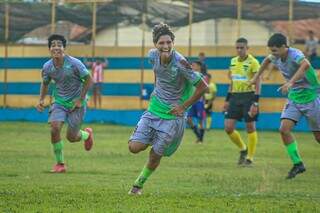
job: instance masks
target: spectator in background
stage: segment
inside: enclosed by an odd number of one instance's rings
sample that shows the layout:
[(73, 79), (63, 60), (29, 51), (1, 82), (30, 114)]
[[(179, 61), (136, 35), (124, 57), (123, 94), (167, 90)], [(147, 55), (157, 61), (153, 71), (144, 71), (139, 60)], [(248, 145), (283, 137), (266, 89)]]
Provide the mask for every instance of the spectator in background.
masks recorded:
[(108, 62), (107, 60), (103, 60), (103, 58), (97, 58), (95, 62), (86, 62), (86, 65), (92, 69), (93, 88), (93, 96), (94, 108), (97, 108), (97, 101), (98, 103), (98, 107), (101, 108), (102, 106), (102, 90), (104, 78), (104, 69), (108, 66)]
[(202, 64), (201, 69), (201, 73), (204, 75), (208, 74), (207, 73), (207, 66), (205, 61), (206, 59), (205, 53), (204, 52), (200, 52), (198, 56), (199, 60)]
[(317, 56), (318, 39), (315, 37), (314, 32), (310, 30), (308, 33), (308, 38), (306, 39), (305, 46), (305, 54), (310, 62), (313, 66), (314, 68), (314, 62)]

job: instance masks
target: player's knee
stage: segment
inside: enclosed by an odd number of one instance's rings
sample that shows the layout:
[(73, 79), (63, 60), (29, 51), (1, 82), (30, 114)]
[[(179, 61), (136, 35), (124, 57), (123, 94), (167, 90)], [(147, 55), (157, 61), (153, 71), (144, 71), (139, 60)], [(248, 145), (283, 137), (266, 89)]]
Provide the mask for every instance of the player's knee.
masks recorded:
[(316, 135), (315, 137), (316, 141), (320, 144), (320, 135)]
[(234, 128), (229, 126), (225, 126), (225, 129), (224, 129), (227, 134), (231, 134), (234, 130)]
[(160, 159), (156, 158), (150, 158), (148, 163), (148, 167), (154, 169), (156, 169), (159, 165), (160, 163)]
[(282, 135), (286, 135), (290, 134), (290, 129), (285, 127), (281, 126), (279, 129), (280, 134)]
[(137, 146), (135, 145), (137, 144), (130, 142), (128, 144), (128, 148), (131, 153), (135, 154), (140, 152), (142, 150)]
[(247, 126), (247, 132), (250, 133), (257, 131), (255, 130), (257, 129), (253, 126)]
[(66, 137), (69, 142), (75, 142), (80, 140), (78, 138), (77, 135), (71, 134), (67, 134)]
[(55, 126), (52, 126), (51, 129), (51, 134), (54, 138), (55, 137), (59, 136), (60, 132), (60, 128)]

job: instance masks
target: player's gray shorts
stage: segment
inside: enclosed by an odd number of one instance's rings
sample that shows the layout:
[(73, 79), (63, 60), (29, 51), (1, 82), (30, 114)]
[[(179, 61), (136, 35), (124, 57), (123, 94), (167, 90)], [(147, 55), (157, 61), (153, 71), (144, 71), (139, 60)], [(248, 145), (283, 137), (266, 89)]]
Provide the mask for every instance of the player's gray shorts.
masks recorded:
[(289, 119), (294, 121), (297, 122), (300, 120), (301, 116), (305, 116), (307, 120), (310, 127), (311, 131), (320, 131), (320, 97), (317, 97), (314, 101), (306, 104), (299, 104), (295, 103), (290, 100), (289, 99), (283, 110), (281, 115), (281, 119)]
[(161, 156), (170, 156), (176, 151), (180, 144), (182, 139), (185, 127), (185, 117), (179, 117), (175, 119), (170, 120), (162, 119), (158, 117), (147, 111), (142, 114), (142, 116), (129, 140), (129, 141), (140, 142), (145, 144), (152, 145), (153, 149), (155, 153)]
[(83, 107), (74, 109), (73, 111), (67, 108), (66, 108), (59, 104), (54, 104), (56, 103), (52, 104), (49, 110), (49, 117), (48, 122), (57, 121), (65, 122), (66, 121), (71, 129), (76, 132), (79, 131), (84, 117), (86, 109), (86, 108), (84, 105)]

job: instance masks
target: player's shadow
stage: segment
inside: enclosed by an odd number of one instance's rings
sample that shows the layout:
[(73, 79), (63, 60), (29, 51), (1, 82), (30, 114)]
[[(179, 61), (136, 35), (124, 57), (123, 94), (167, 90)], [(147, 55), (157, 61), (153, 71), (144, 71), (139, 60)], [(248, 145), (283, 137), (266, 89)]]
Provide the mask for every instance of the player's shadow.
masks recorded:
[(57, 175), (62, 174), (66, 174), (64, 175), (73, 174), (84, 174), (88, 175), (86, 174), (93, 175), (104, 175), (107, 173), (103, 171), (95, 171), (97, 170), (91, 171), (78, 171), (80, 170), (76, 171), (76, 170), (74, 171), (69, 171), (62, 173), (56, 173), (49, 171), (42, 171), (42, 173), (49, 174), (54, 174), (52, 175), (59, 174)]
[(17, 177), (20, 175), (13, 173), (2, 173), (1, 172), (0, 177)]

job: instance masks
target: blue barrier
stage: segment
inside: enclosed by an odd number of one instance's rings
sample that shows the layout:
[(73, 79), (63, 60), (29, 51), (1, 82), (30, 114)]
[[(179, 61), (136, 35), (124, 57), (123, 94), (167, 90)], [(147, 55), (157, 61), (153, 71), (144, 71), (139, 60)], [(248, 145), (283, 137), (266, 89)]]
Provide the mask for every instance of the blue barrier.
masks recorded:
[[(2, 57), (0, 60), (0, 69), (6, 68), (13, 69), (37, 69), (41, 70), (44, 63), (50, 58), (44, 57), (11, 57), (6, 60)], [(142, 64), (145, 69), (151, 69), (151, 65), (149, 63), (147, 58), (133, 57), (108, 57), (109, 64), (108, 69), (138, 69), (142, 68)], [(229, 69), (230, 61), (232, 57), (207, 57), (205, 61), (208, 69)], [(316, 68), (320, 68), (320, 57), (317, 57), (313, 62)], [(261, 62), (264, 58), (264, 56), (258, 56), (257, 59)], [(192, 57), (187, 60), (192, 61), (198, 58)], [(78, 57), (82, 61), (84, 61), (84, 58)]]
[[(6, 60), (4, 58), (0, 58), (0, 69), (6, 67), (10, 69), (38, 69), (40, 70), (43, 66), (45, 62), (50, 59), (46, 57), (23, 57), (25, 58), (17, 57), (11, 57)], [(152, 68), (149, 63), (147, 58), (133, 57), (108, 57), (108, 69), (140, 69), (142, 66), (146, 69), (150, 69)], [(207, 57), (206, 61), (208, 69), (228, 69), (231, 57)], [(84, 58), (79, 58), (77, 58), (84, 62)], [(195, 58), (190, 58), (190, 61), (197, 59)]]
[[(132, 126), (136, 125), (140, 117), (143, 112), (142, 110), (102, 110), (88, 109), (84, 122), (90, 123), (94, 122), (101, 123), (108, 123), (126, 125)], [(13, 108), (0, 108), (0, 121), (20, 121), (43, 122), (47, 122), (48, 110), (46, 110), (42, 113), (37, 112), (36, 109), (32, 108), (17, 109)], [(261, 113), (259, 116), (259, 120), (257, 123), (257, 129), (262, 130), (278, 130), (280, 123), (280, 113)], [(218, 129), (224, 129), (224, 114), (215, 112), (211, 114), (213, 122), (211, 128)], [(303, 118), (298, 124), (295, 128), (296, 131), (309, 131), (307, 121)], [(244, 123), (239, 121), (236, 128), (243, 129), (244, 127)]]

